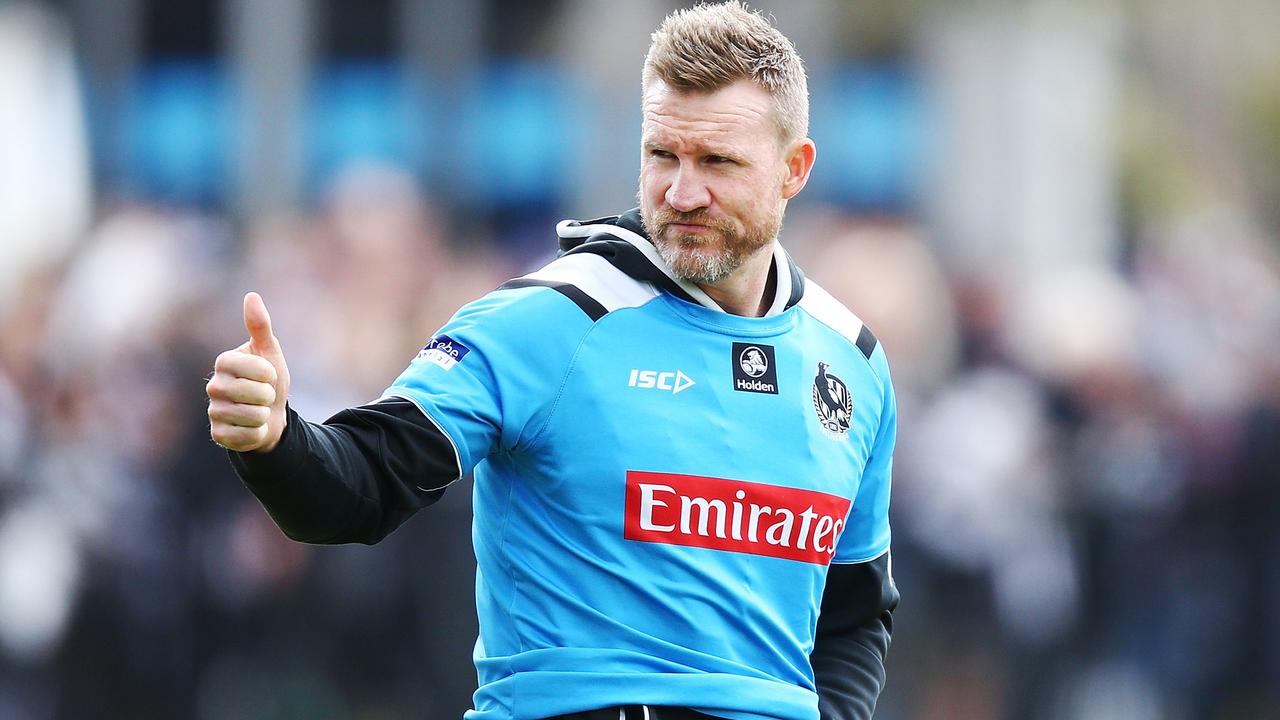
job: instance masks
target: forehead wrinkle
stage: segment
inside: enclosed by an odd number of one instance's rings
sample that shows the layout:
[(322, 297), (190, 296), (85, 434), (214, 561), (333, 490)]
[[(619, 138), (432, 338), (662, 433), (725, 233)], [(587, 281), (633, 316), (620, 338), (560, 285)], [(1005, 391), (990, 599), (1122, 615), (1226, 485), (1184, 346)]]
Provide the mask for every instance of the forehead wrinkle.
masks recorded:
[(644, 114), (646, 118), (657, 117), (670, 117), (677, 121), (695, 125), (704, 124), (738, 124), (747, 125), (768, 122), (769, 107), (762, 108), (751, 102), (734, 102), (731, 107), (720, 109), (690, 107), (672, 108), (660, 98), (644, 102)]
[(757, 136), (774, 138), (778, 133), (775, 98), (766, 90), (750, 79), (743, 78), (729, 85), (710, 91), (676, 89), (658, 80), (645, 86), (642, 93), (643, 135), (646, 139), (650, 136), (651, 125), (665, 126), (674, 135), (705, 136), (730, 134), (741, 141), (733, 146), (744, 148), (754, 144)]

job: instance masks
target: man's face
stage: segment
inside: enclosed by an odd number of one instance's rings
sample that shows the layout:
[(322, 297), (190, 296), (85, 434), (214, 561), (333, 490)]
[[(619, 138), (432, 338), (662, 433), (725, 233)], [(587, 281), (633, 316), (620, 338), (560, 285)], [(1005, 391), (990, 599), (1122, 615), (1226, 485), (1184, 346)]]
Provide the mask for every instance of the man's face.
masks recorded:
[(742, 80), (711, 93), (678, 91), (657, 80), (648, 87), (644, 97), (639, 201), (643, 221), (661, 256), (681, 278), (703, 284), (714, 284), (733, 273), (742, 263), (777, 237), (785, 206), (784, 187), (789, 167), (778, 134), (772, 99), (768, 92), (749, 80)]

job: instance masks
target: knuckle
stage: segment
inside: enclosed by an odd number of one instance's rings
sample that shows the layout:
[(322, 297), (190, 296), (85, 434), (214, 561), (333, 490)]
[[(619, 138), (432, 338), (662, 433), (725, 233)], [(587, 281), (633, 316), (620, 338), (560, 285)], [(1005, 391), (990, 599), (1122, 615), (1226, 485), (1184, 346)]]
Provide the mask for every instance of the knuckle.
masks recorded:
[(251, 385), (247, 385), (242, 392), (241, 402), (247, 405), (258, 406), (264, 406), (272, 404), (269, 398), (271, 386), (265, 383), (254, 381)]
[(229, 450), (240, 452), (254, 449), (262, 443), (258, 436), (262, 434), (257, 428), (245, 428), (233, 425), (222, 424), (211, 429), (211, 436), (215, 443)]
[(260, 362), (261, 372), (265, 382), (272, 385), (278, 380), (278, 374), (273, 364), (264, 358), (257, 358)]
[(244, 358), (239, 377), (252, 380), (259, 383), (266, 375), (267, 370), (263, 365), (270, 365), (266, 360), (257, 356), (249, 355)]
[(239, 394), (239, 387), (242, 381), (238, 378), (232, 378), (221, 384), (218, 389), (218, 398), (229, 402), (234, 402)]

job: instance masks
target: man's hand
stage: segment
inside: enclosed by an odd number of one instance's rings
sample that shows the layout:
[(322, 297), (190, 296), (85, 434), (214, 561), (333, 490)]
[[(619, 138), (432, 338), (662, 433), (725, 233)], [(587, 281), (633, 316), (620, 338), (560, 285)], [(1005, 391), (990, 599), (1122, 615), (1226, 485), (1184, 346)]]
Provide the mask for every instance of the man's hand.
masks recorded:
[(208, 412), (212, 439), (224, 448), (241, 452), (271, 450), (277, 445), (284, 431), (286, 419), (285, 408), (289, 387), (289, 373), (280, 344), (272, 332), (270, 317), (263, 301), (257, 293), (251, 292), (244, 297), (244, 321), (250, 340), (235, 349), (224, 352), (216, 358), (213, 375), (206, 388), (210, 401)]

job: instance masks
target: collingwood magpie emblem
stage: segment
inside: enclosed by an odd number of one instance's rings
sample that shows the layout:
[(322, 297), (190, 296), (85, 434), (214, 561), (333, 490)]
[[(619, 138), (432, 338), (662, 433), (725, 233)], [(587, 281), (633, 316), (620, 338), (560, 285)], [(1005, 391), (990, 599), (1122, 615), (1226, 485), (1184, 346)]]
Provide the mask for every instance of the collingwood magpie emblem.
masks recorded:
[(827, 372), (829, 367), (827, 363), (819, 362), (812, 392), (813, 402), (819, 423), (827, 434), (834, 439), (847, 439), (852, 417), (852, 397), (846, 385), (840, 378)]

